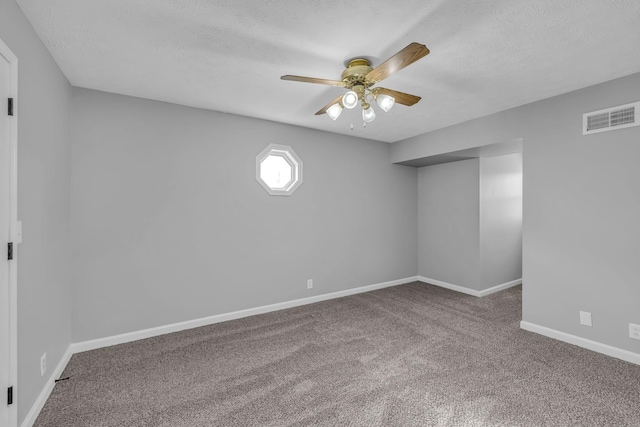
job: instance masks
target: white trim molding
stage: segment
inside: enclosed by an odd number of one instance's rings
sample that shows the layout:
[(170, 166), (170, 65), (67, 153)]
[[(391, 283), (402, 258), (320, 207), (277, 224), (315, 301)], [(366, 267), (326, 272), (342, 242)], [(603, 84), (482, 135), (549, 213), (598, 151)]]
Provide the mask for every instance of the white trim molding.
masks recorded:
[(481, 291), (478, 291), (479, 297), (483, 297), (515, 286), (520, 285), (523, 283), (522, 277), (518, 279), (501, 284), (492, 287)]
[(561, 341), (616, 358), (635, 364), (640, 365), (640, 354), (629, 351), (598, 342), (549, 328), (525, 321), (520, 321), (520, 328), (527, 331), (532, 332)]
[(56, 367), (51, 374), (45, 385), (45, 387), (41, 392), (23, 421), (20, 427), (31, 427), (35, 422), (40, 412), (53, 391), (55, 384), (55, 380), (61, 376), (73, 354), (72, 345), (70, 345), (67, 349)]
[[(8, 419), (9, 427), (18, 426), (17, 406), (18, 366), (17, 338), (18, 334), (17, 325), (17, 311), (18, 307), (17, 298), (17, 275), (19, 254), (16, 246), (21, 240), (21, 231), (18, 237), (18, 229), (22, 226), (17, 222), (18, 208), (18, 173), (17, 169), (18, 165), (17, 153), (18, 149), (18, 122), (19, 114), (18, 103), (18, 59), (8, 46), (0, 39), (0, 56), (6, 59), (10, 67), (9, 97), (13, 99), (13, 116), (9, 121), (9, 130), (10, 134), (9, 145), (9, 158), (6, 164), (3, 158), (3, 169), (9, 162), (9, 184), (10, 188), (9, 201), (9, 216), (10, 238), (13, 243), (13, 261), (8, 263), (8, 300), (0, 308), (3, 312), (8, 309), (9, 317), (8, 331), (2, 330), (2, 345), (7, 345), (4, 341), (6, 333), (9, 348), (8, 361), (8, 386), (14, 386), (14, 404), (7, 408), (7, 412), (3, 412), (0, 416), (0, 423), (4, 423)], [(4, 109), (7, 101), (1, 100)], [(3, 365), (0, 369), (7, 369)]]
[(295, 307), (347, 296), (418, 281), (416, 276), (402, 279), (325, 294), (278, 303), (216, 315), (157, 327), (71, 344), (73, 354), (82, 352), (114, 345), (126, 343), (179, 331), (213, 324), (246, 317)]
[(483, 297), (502, 290), (515, 286), (522, 284), (522, 278), (521, 278), (508, 282), (480, 291), (434, 279), (427, 278), (422, 276), (417, 276), (419, 281), (434, 285), (473, 296), (478, 297)]

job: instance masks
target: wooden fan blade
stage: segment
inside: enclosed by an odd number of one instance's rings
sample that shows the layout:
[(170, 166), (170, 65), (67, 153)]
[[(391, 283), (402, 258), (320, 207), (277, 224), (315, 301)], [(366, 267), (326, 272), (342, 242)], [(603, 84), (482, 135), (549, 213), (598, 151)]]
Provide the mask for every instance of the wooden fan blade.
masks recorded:
[(314, 114), (317, 115), (325, 114), (328, 109), (333, 105), (337, 103), (339, 103), (342, 107), (342, 99), (343, 95), (340, 95), (325, 106), (317, 112)]
[(307, 77), (291, 75), (285, 75), (280, 77), (283, 80), (296, 81), (301, 82), (321, 84), (329, 85), (337, 87), (344, 87), (344, 82), (335, 80), (331, 80)]
[(395, 102), (403, 105), (410, 106), (415, 104), (420, 101), (421, 97), (401, 92), (384, 88), (377, 88), (373, 90), (378, 94), (382, 94), (391, 96), (395, 98)]
[(367, 78), (375, 82), (381, 81), (397, 71), (402, 69), (415, 62), (430, 53), (429, 49), (423, 45), (415, 42), (410, 44), (367, 74)]

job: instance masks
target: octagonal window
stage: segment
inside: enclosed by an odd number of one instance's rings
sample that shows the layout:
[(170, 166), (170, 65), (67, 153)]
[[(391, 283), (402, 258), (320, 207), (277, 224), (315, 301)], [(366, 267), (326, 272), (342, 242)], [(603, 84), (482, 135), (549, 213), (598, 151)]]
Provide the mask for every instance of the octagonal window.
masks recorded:
[(286, 188), (292, 179), (292, 167), (285, 157), (273, 154), (270, 154), (261, 162), (260, 177), (271, 189), (276, 189), (280, 190)]
[(271, 144), (261, 153), (256, 157), (256, 179), (265, 189), (270, 195), (289, 195), (293, 193), (302, 182), (302, 163), (291, 147), (275, 144)]

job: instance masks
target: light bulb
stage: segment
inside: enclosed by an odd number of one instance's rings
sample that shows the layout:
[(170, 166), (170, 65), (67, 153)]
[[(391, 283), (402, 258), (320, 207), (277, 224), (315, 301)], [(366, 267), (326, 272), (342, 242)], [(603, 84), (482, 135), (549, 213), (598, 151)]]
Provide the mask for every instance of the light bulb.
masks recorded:
[(376, 97), (376, 101), (379, 106), (383, 111), (387, 112), (394, 106), (395, 102), (395, 98), (391, 96), (383, 94), (378, 94)]
[(363, 121), (366, 122), (372, 122), (375, 118), (376, 117), (375, 112), (371, 106), (367, 108), (362, 110)]
[(356, 92), (352, 91), (349, 91), (343, 95), (342, 100), (342, 104), (343, 104), (345, 108), (351, 109), (355, 107), (357, 105), (358, 101), (358, 96)]
[(335, 121), (340, 115), (343, 109), (339, 103), (336, 103), (329, 107), (326, 112), (330, 118), (334, 120)]

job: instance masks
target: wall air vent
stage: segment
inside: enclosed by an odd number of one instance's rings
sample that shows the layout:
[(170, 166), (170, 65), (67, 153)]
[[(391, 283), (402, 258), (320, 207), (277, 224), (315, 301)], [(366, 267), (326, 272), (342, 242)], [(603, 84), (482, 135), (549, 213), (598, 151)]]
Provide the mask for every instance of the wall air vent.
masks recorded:
[(635, 126), (640, 126), (640, 102), (628, 104), (583, 114), (583, 135), (600, 132), (620, 129)]

